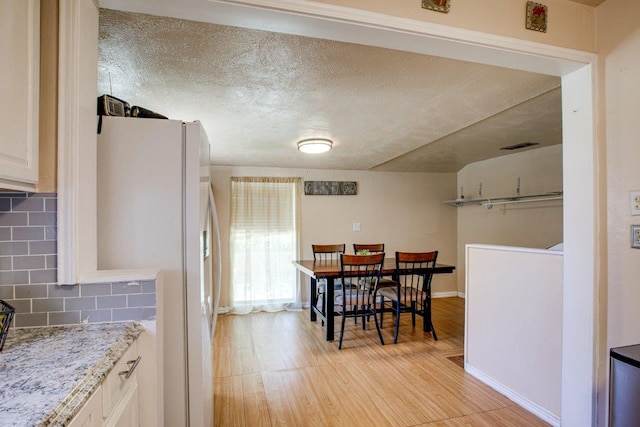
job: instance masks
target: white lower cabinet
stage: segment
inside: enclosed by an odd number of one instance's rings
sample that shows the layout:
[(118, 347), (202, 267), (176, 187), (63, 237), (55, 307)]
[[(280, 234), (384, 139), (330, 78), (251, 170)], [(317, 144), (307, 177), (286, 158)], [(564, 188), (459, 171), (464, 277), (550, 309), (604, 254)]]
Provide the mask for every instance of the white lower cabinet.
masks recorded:
[(139, 352), (137, 339), (119, 360), (100, 386), (93, 394), (70, 423), (68, 427), (91, 427), (95, 426), (124, 427), (139, 427), (139, 401), (138, 370), (143, 362)]
[(71, 421), (67, 427), (98, 427), (103, 425), (102, 410), (102, 389), (100, 386), (91, 396), (89, 399)]

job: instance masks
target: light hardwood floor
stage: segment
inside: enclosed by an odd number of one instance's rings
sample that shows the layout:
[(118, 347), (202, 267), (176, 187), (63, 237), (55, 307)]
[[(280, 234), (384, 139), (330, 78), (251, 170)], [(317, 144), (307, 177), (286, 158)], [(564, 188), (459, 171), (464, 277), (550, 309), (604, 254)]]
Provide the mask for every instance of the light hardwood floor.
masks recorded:
[(433, 320), (439, 340), (434, 342), (430, 334), (421, 333), (422, 323), (419, 317), (415, 329), (411, 327), (409, 314), (403, 314), (398, 344), (393, 344), (393, 315), (385, 314), (383, 329), (384, 347), (380, 343), (372, 320), (365, 331), (348, 318), (342, 350), (337, 350), (338, 324), (335, 342), (326, 342), (321, 322), (310, 323), (308, 311), (252, 314), (243, 316), (227, 315), (219, 317), (214, 343), (214, 409), (216, 426), (447, 426), (503, 426), (507, 427), (548, 425), (500, 394), (467, 374), (455, 361), (463, 352), (464, 318), (464, 300), (458, 297), (433, 300)]

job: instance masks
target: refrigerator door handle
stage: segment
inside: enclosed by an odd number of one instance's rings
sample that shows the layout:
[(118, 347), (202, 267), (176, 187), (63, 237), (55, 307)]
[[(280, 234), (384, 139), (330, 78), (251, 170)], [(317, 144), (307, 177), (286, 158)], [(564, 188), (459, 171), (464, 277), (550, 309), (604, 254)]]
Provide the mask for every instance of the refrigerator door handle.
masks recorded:
[(215, 255), (212, 261), (214, 272), (212, 279), (213, 281), (213, 298), (211, 310), (211, 338), (213, 339), (219, 307), (221, 284), (221, 251), (219, 223), (212, 189), (210, 186), (209, 191), (209, 213), (211, 216), (213, 227), (212, 237)]

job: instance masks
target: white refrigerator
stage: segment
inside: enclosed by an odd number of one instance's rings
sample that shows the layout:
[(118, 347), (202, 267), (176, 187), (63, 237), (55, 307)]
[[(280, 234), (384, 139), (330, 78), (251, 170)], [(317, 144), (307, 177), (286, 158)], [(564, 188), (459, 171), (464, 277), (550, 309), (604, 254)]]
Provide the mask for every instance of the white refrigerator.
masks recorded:
[(158, 360), (163, 366), (163, 374), (158, 387), (164, 409), (160, 414), (164, 426), (208, 427), (213, 425), (213, 366), (212, 341), (218, 304), (220, 277), (219, 238), (216, 212), (211, 187), (209, 167), (209, 142), (199, 122), (187, 123), (174, 120), (115, 117), (103, 117), (97, 150), (98, 234), (98, 270), (159, 268), (163, 270), (162, 283), (156, 287), (157, 302), (156, 317)]

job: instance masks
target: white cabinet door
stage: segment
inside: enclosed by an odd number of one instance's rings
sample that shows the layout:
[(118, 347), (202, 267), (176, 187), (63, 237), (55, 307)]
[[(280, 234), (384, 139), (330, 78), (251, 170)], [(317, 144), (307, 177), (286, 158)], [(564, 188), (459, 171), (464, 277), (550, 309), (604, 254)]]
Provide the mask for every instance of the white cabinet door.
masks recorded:
[(34, 191), (38, 180), (39, 72), (39, 36), (40, 0), (1, 0), (0, 5), (0, 52), (4, 53), (0, 66), (0, 189)]
[(134, 379), (128, 386), (124, 394), (104, 424), (105, 427), (139, 427), (139, 410), (138, 406), (139, 402), (138, 395), (138, 383)]
[(102, 389), (99, 387), (90, 397), (88, 401), (84, 405), (76, 415), (69, 423), (68, 427), (97, 427), (102, 426)]

